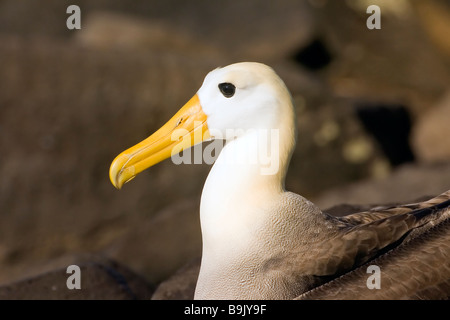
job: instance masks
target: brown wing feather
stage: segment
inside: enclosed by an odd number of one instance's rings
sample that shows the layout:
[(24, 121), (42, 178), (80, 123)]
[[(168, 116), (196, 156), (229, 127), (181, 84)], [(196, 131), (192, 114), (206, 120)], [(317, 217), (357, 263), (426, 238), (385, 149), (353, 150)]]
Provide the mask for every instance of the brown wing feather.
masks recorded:
[[(301, 295), (296, 299), (441, 299), (450, 297), (450, 218), (406, 243), (396, 248), (368, 263), (334, 280)], [(368, 265), (378, 265), (381, 270), (381, 289), (369, 289), (366, 284), (368, 277), (367, 269)]]
[[(308, 249), (309, 253), (309, 257), (315, 257), (303, 262), (303, 266), (307, 272), (316, 276), (325, 276), (342, 274), (354, 268), (383, 253), (390, 248), (399, 244), (406, 237), (408, 241), (413, 237), (407, 237), (412, 231), (428, 224), (430, 224), (427, 228), (433, 227), (435, 221), (441, 221), (447, 218), (450, 213), (450, 199), (441, 203), (429, 206), (423, 205), (416, 205), (418, 209), (401, 214), (391, 215), (387, 217), (364, 224), (352, 225), (348, 225), (344, 227), (332, 237), (323, 242), (311, 245)], [(438, 200), (435, 198), (426, 202), (428, 205), (433, 204)], [(415, 236), (421, 233), (416, 232)]]
[(396, 206), (380, 207), (374, 208), (368, 211), (361, 212), (348, 215), (340, 218), (343, 221), (355, 225), (367, 223), (395, 215), (402, 214), (416, 210), (436, 205), (450, 199), (450, 189), (440, 195), (429, 200), (417, 203)]

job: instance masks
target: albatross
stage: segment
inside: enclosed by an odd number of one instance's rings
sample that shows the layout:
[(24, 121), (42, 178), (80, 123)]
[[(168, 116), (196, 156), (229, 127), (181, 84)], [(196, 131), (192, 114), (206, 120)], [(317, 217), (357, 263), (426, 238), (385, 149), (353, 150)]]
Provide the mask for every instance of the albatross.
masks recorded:
[(377, 298), (405, 298), (438, 287), (448, 292), (450, 275), (450, 190), (428, 201), (386, 208), (381, 208), (337, 218), (324, 212), (306, 198), (285, 190), (285, 179), (296, 138), (296, 121), (292, 98), (286, 86), (273, 69), (266, 65), (254, 62), (240, 62), (216, 69), (207, 74), (199, 90), (164, 126), (143, 141), (119, 154), (110, 165), (110, 181), (118, 189), (142, 171), (192, 146), (207, 140), (220, 139), (225, 143), (210, 171), (203, 188), (200, 205), (200, 215), (202, 238), (202, 254), (200, 270), (195, 290), (195, 299), (266, 299), (327, 298), (327, 291), (335, 298), (344, 297), (356, 287), (361, 288), (354, 294), (362, 299), (369, 290), (366, 279), (370, 276), (363, 267), (371, 263), (380, 266), (382, 287), (371, 291), (381, 292)]

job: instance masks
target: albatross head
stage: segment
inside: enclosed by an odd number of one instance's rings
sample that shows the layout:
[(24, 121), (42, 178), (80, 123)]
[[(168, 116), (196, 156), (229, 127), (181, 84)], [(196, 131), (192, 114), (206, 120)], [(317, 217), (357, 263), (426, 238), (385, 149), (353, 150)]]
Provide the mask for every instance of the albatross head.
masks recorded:
[(264, 130), (280, 130), (285, 141), (282, 152), (289, 158), (294, 142), (295, 131), (294, 114), (290, 95), (283, 82), (270, 67), (260, 63), (250, 62), (242, 62), (213, 70), (206, 76), (200, 89), (165, 125), (145, 140), (119, 154), (111, 164), (110, 177), (112, 184), (119, 189), (139, 173), (149, 167), (200, 142), (211, 139), (223, 139), (229, 141), (237, 139), (251, 131)]
[(260, 63), (245, 62), (233, 64), (226, 67), (214, 70), (207, 75), (197, 94), (201, 102), (204, 111), (207, 116), (207, 123), (212, 137), (219, 138), (232, 139), (251, 130), (259, 130), (274, 129), (279, 122), (279, 118), (286, 113), (282, 109), (290, 106), (290, 95), (282, 81), (270, 67)]

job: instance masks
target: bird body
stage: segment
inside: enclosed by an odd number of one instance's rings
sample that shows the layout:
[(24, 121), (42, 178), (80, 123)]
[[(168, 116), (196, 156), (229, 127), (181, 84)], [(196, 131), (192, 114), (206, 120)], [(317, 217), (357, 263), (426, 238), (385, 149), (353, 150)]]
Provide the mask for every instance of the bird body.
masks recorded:
[[(296, 127), (294, 110), (290, 94), (283, 82), (270, 67), (257, 63), (238, 63), (209, 72), (197, 94), (163, 127), (144, 141), (120, 154), (112, 163), (110, 173), (112, 183), (119, 188), (141, 171), (170, 156), (176, 142), (169, 138), (173, 130), (187, 130), (184, 136), (193, 138), (176, 148), (178, 152), (204, 140), (223, 138), (225, 145), (207, 177), (201, 197), (200, 212), (203, 245), (201, 266), (195, 293), (195, 299), (293, 299), (331, 280), (351, 271), (405, 243), (415, 235), (432, 231), (434, 226), (447, 221), (450, 213), (450, 191), (428, 202), (362, 213), (339, 218), (323, 212), (313, 203), (301, 196), (285, 190), (284, 184), (290, 159), (295, 145)], [(444, 246), (441, 262), (450, 269), (450, 256), (449, 247)], [(195, 138), (195, 132), (200, 133), (200, 139)]]

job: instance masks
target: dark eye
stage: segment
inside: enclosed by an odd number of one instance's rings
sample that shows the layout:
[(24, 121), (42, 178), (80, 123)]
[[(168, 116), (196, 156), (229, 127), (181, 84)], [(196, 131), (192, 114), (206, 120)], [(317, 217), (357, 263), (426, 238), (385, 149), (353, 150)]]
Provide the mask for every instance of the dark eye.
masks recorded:
[(218, 86), (222, 94), (227, 98), (231, 98), (235, 93), (236, 88), (233, 84), (229, 83), (222, 83), (218, 85)]

